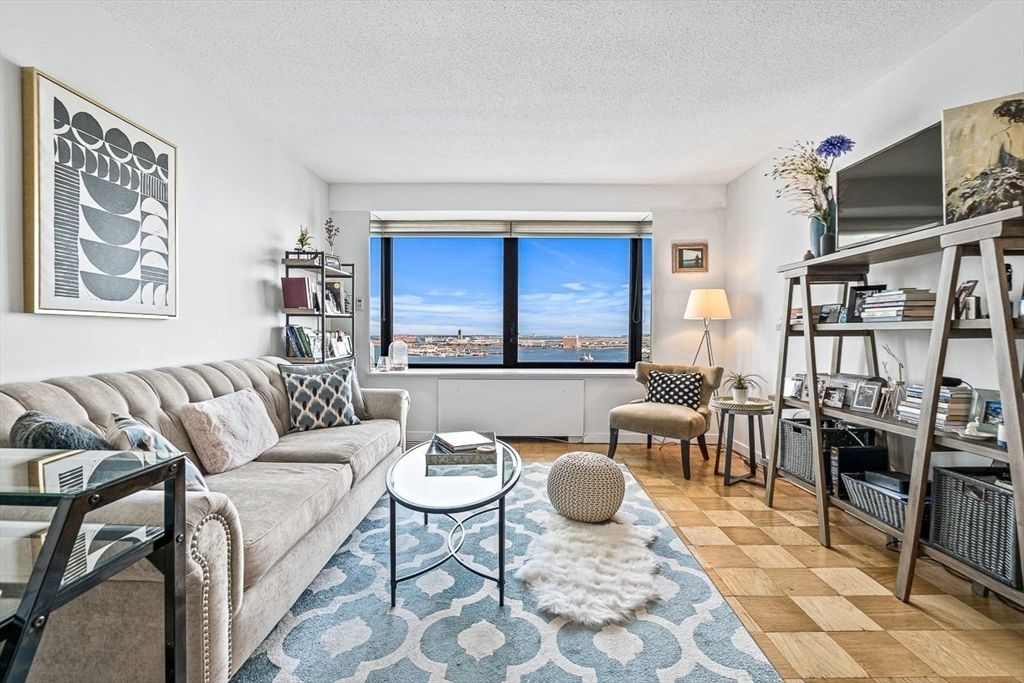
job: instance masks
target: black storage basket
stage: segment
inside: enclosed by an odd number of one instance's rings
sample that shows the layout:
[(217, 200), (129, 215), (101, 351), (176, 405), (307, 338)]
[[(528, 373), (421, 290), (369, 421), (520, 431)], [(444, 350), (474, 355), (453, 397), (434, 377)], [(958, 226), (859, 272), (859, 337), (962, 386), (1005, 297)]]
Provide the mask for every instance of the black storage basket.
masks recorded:
[[(905, 526), (906, 513), (908, 505), (907, 497), (896, 492), (877, 486), (866, 481), (863, 474), (842, 473), (841, 476), (852, 505), (873, 517), (902, 532)], [(922, 538), (928, 538), (930, 504), (926, 499), (922, 525)]]
[[(780, 419), (779, 468), (791, 475), (811, 485), (815, 484), (812, 431), (810, 419), (796, 418)], [(822, 421), (823, 451), (827, 458), (833, 446), (873, 446), (875, 442), (875, 433), (874, 429), (849, 425), (836, 420), (826, 419)], [(829, 466), (825, 466), (828, 475)]]
[(948, 468), (934, 467), (932, 484), (934, 513), (932, 520), (930, 544), (972, 567), (1018, 590), (1022, 588), (1022, 577), (1015, 522), (1015, 511), (1012, 491), (984, 481), (977, 477), (997, 475), (1006, 472), (1005, 468)]

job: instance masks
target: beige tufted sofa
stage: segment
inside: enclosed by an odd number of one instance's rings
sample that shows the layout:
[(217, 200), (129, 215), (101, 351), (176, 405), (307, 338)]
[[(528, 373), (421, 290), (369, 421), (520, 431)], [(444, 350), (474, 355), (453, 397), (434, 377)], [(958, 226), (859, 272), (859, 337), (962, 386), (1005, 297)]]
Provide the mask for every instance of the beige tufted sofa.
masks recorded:
[[(16, 418), (27, 410), (42, 410), (103, 434), (114, 412), (145, 419), (182, 450), (191, 454), (192, 446), (178, 416), (181, 406), (252, 387), (261, 397), (280, 437), (279, 443), (242, 468), (206, 477), (211, 491), (187, 493), (187, 658), (189, 683), (227, 681), (269, 633), (385, 491), (386, 469), (403, 452), (409, 393), (400, 389), (363, 389), (367, 411), (375, 418), (358, 425), (289, 434), (288, 399), (276, 365), (284, 360), (270, 357), (190, 366), (0, 385), (0, 446), (9, 447), (9, 431)], [(136, 682), (163, 680), (163, 616), (162, 577), (150, 564), (141, 562), (61, 608), (49, 622), (30, 676), (31, 681)], [(118, 507), (107, 508), (107, 514), (139, 523), (162, 524), (161, 494), (146, 492)]]

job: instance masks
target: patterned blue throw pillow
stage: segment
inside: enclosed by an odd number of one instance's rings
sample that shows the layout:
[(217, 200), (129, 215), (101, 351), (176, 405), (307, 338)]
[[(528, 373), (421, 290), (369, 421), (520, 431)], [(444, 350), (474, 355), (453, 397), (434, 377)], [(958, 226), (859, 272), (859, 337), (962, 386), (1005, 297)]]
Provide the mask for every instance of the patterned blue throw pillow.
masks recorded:
[(304, 375), (282, 372), (290, 403), (291, 431), (305, 431), (322, 428), (359, 424), (360, 420), (355, 413), (352, 398), (352, 384), (353, 370), (345, 368), (331, 373), (316, 375)]
[[(106, 441), (119, 450), (141, 451), (151, 453), (180, 453), (181, 451), (150, 425), (142, 420), (130, 416), (111, 413), (113, 423), (106, 433)], [(196, 491), (209, 491), (208, 486), (202, 473), (196, 465), (186, 457), (185, 466), (186, 489)]]

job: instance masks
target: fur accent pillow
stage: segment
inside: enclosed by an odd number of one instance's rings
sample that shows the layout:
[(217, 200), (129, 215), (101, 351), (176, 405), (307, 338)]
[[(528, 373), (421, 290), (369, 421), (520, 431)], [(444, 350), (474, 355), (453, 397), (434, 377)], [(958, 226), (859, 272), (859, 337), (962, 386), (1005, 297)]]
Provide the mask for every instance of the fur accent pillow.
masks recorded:
[(256, 392), (249, 388), (205, 401), (184, 405), (180, 412), (180, 418), (195, 448), (197, 457), (209, 473), (216, 474), (235, 469), (251, 461), (277, 443), (279, 437), (262, 400)]
[(284, 378), (285, 373), (290, 374), (310, 376), (329, 374), (341, 369), (351, 370), (351, 399), (356, 417), (361, 421), (372, 419), (365, 406), (364, 398), (358, 381), (358, 377), (352, 360), (333, 360), (325, 363), (305, 364), (279, 364), (278, 368)]
[[(149, 453), (178, 453), (182, 452), (145, 421), (130, 416), (111, 414), (113, 423), (108, 429), (105, 436), (108, 443), (115, 449), (129, 451), (141, 451)], [(186, 489), (196, 491), (209, 491), (208, 486), (201, 471), (191, 460), (186, 457), (185, 466)]]
[(700, 404), (700, 394), (703, 378), (700, 373), (694, 373), (676, 374), (653, 371), (649, 373), (648, 378), (646, 402), (656, 402), (682, 405), (694, 409), (698, 408)]
[(322, 428), (360, 424), (360, 419), (356, 416), (352, 402), (352, 389), (351, 380), (355, 372), (349, 369), (340, 369), (332, 373), (310, 376), (288, 373), (283, 373), (286, 389), (289, 395), (291, 422), (291, 431), (305, 431)]
[(13, 448), (54, 449), (69, 450), (111, 450), (110, 446), (101, 437), (85, 428), (62, 419), (39, 411), (28, 411), (19, 417), (12, 426), (10, 432), (10, 443)]

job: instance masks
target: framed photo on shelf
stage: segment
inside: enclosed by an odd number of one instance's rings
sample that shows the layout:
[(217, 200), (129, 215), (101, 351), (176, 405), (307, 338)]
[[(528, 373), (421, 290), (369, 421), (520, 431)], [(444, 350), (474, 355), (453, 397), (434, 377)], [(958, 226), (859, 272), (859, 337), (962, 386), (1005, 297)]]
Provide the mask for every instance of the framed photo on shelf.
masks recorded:
[(672, 273), (702, 273), (708, 271), (708, 243), (703, 243), (672, 244), (673, 262)]
[(22, 68), (24, 145), (24, 300), (25, 312), (165, 319), (178, 317), (178, 263), (176, 202), (177, 158), (175, 146), (96, 101), (33, 68)]
[(830, 386), (825, 389), (825, 396), (822, 402), (824, 406), (841, 409), (843, 406), (847, 391), (845, 387)]
[(856, 322), (862, 322), (862, 316), (864, 299), (868, 296), (885, 290), (888, 285), (881, 284), (879, 285), (865, 285), (850, 287), (847, 294), (847, 298), (845, 305), (847, 313), (845, 322), (851, 323)]
[(1003, 416), (1000, 392), (994, 390), (976, 389), (974, 391), (970, 416), (970, 421), (977, 421), (979, 431), (990, 434), (996, 434), (998, 430), (998, 425), (1003, 423)]
[(959, 286), (955, 295), (955, 305), (956, 319), (965, 319), (966, 316), (968, 300), (972, 295), (978, 283), (978, 280), (966, 280)]
[(876, 381), (869, 380), (865, 380), (858, 383), (855, 392), (851, 405), (851, 410), (862, 412), (874, 413), (877, 407), (881, 392), (882, 384)]
[(829, 387), (840, 387), (845, 389), (843, 406), (847, 408), (851, 407), (852, 400), (855, 394), (858, 383), (869, 378), (865, 375), (860, 375), (845, 373), (838, 373), (831, 376), (829, 382)]
[(799, 376), (786, 378), (784, 383), (783, 392), (784, 397), (798, 400), (802, 398), (802, 392), (804, 381), (804, 377), (800, 375)]

